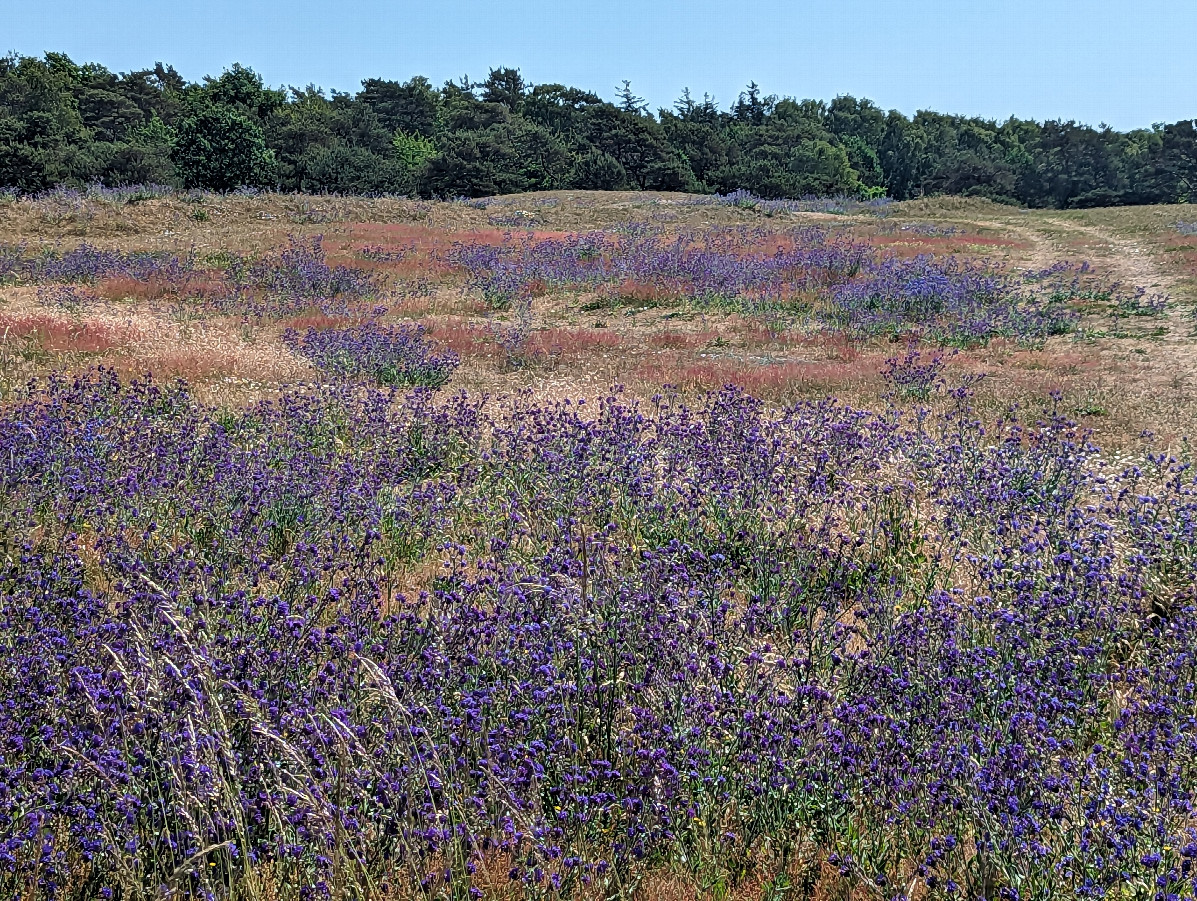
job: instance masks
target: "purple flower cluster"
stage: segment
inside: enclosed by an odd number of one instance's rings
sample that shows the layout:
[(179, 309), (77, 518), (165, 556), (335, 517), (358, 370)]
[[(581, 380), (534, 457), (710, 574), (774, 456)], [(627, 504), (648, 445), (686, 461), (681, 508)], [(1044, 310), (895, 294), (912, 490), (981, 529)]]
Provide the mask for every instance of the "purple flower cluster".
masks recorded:
[(748, 190), (740, 188), (727, 194), (697, 195), (686, 198), (685, 204), (696, 206), (729, 206), (751, 210), (758, 210), (768, 215), (793, 212), (818, 212), (842, 214), (857, 213), (869, 213), (882, 216), (886, 215), (892, 200), (884, 197), (867, 200), (846, 196), (826, 197), (810, 196), (794, 199), (768, 199), (759, 197)]
[(181, 283), (194, 271), (194, 261), (171, 254), (106, 250), (84, 242), (71, 249), (60, 253), (52, 250), (29, 254), (24, 246), (0, 246), (0, 277), (23, 281), (35, 284), (58, 283), (93, 283), (106, 278), (126, 278), (138, 281), (157, 281), (176, 284)]
[(39, 303), (46, 307), (63, 312), (78, 313), (99, 303), (100, 299), (93, 291), (86, 287), (73, 284), (57, 284), (39, 287), (37, 293)]
[(78, 283), (93, 284), (103, 280), (114, 279), (146, 284), (184, 310), (267, 319), (299, 314), (316, 309), (333, 316), (361, 313), (360, 306), (382, 290), (375, 276), (358, 268), (328, 264), (321, 236), (306, 240), (292, 237), (281, 251), (254, 260), (235, 257), (218, 267), (204, 268), (196, 258), (156, 253), (106, 250), (84, 242), (69, 250), (31, 253), (23, 246), (0, 246), (0, 279), (42, 285)]
[(127, 204), (175, 196), (179, 191), (169, 186), (152, 183), (109, 186), (95, 181), (83, 188), (61, 185), (45, 190), (23, 195), (18, 192), (14, 196), (25, 197), (35, 203), (65, 209), (82, 209), (86, 201), (93, 200), (116, 204)]
[(386, 263), (400, 262), (410, 257), (413, 250), (405, 248), (397, 250), (391, 250), (379, 245), (370, 245), (359, 249), (358, 255), (367, 260)]
[(447, 381), (459, 364), (458, 356), (450, 350), (437, 352), (426, 337), (426, 329), (421, 325), (384, 326), (375, 320), (369, 320), (347, 328), (309, 329), (301, 336), (296, 330), (286, 330), (282, 341), (295, 353), (305, 358), (323, 371), (342, 379), (369, 378), (381, 385), (441, 387)]
[(379, 288), (369, 273), (344, 266), (331, 266), (327, 263), (322, 236), (318, 235), (306, 240), (292, 236), (288, 240), (288, 246), (275, 255), (265, 257), (253, 263), (229, 266), (228, 274), (237, 284), (260, 290), (272, 295), (285, 295), (298, 298), (343, 299), (355, 300), (374, 295)]
[(350, 315), (358, 312), (361, 303), (377, 295), (381, 288), (374, 276), (363, 270), (341, 265), (328, 265), (322, 235), (304, 239), (290, 236), (286, 247), (277, 253), (256, 260), (232, 259), (223, 274), (230, 288), (209, 299), (208, 306), (215, 312), (252, 316), (261, 319), (285, 317), (317, 309), (328, 315)]
[(1196, 887), (1197, 685), (1197, 490), (1191, 465), (1161, 454), (1113, 465), (1064, 420), (976, 422), (962, 389), (943, 415), (868, 414), (827, 400), (773, 412), (730, 388), (692, 409), (667, 396), (643, 406), (612, 395), (596, 403), (490, 402), (345, 386), (293, 393), (237, 413), (203, 406), (181, 385), (123, 384), (105, 372), (52, 382), (0, 415), (0, 885), (6, 895), (250, 895), (268, 878), (303, 899), (419, 891), (458, 898), (504, 871), (520, 891), (550, 897), (625, 894), (656, 868), (728, 884), (752, 876), (812, 886), (826, 860), (871, 897), (921, 893), (976, 898), (1096, 897), (1139, 885), (1144, 897), (1191, 897)]
[(519, 209), (493, 214), (487, 218), (490, 225), (505, 228), (520, 228), (531, 229), (544, 225), (543, 221), (533, 213)]
[(883, 234), (899, 234), (912, 235), (920, 237), (953, 237), (964, 233), (964, 229), (954, 226), (923, 222), (891, 223), (880, 224), (878, 231)]
[(626, 283), (649, 286), (667, 296), (705, 306), (728, 306), (752, 313), (774, 310), (804, 313), (825, 327), (864, 336), (900, 334), (914, 330), (944, 342), (977, 343), (999, 335), (1033, 341), (1074, 329), (1078, 316), (1065, 304), (1073, 295), (1062, 293), (1061, 272), (1023, 277), (991, 263), (926, 255), (911, 260), (879, 254), (872, 247), (822, 229), (808, 228), (786, 235), (787, 242), (770, 251), (753, 249), (777, 241), (774, 234), (746, 229), (668, 237), (644, 228), (630, 228), (621, 233), (602, 232), (539, 240), (510, 236), (499, 245), (465, 244), (455, 246), (448, 258), (469, 272), (471, 283), (493, 307), (505, 307), (529, 295), (537, 285), (566, 290), (597, 290)]
[(1197, 222), (1183, 221), (1178, 221), (1173, 227), (1181, 234), (1187, 236), (1197, 235)]
[(1146, 288), (1139, 286), (1127, 286), (1117, 282), (1111, 283), (1099, 278), (1087, 262), (1078, 264), (1059, 262), (1041, 270), (1033, 270), (1023, 274), (1023, 281), (1051, 303), (1083, 303), (1118, 316), (1137, 316), (1158, 317), (1166, 314), (1170, 299), (1167, 295), (1156, 293), (1148, 294)]
[(936, 390), (944, 387), (943, 371), (945, 366), (943, 355), (937, 352), (926, 357), (912, 341), (907, 346), (904, 356), (887, 358), (881, 370), (882, 378), (903, 397), (924, 400), (929, 398)]

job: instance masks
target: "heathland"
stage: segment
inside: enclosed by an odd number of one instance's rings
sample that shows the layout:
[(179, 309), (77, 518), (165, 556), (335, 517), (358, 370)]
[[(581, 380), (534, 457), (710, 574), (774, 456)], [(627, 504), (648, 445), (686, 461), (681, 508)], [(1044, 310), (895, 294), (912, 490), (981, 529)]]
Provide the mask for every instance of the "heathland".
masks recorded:
[(459, 201), (95, 188), (0, 201), (0, 888), (12, 897), (505, 898), (1173, 898), (1197, 893), (1197, 491), (1188, 437), (1197, 418), (1197, 215), (1186, 205), (1031, 211), (978, 199), (782, 201), (676, 193), (558, 191)]

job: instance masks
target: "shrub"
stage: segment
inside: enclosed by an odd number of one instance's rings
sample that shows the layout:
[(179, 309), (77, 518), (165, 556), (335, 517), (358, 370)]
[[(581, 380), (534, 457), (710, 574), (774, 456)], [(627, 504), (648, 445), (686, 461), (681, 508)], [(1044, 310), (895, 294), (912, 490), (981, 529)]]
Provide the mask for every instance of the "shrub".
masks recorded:
[(247, 117), (228, 107), (213, 105), (178, 122), (171, 156), (185, 187), (227, 192), (241, 186), (263, 186), (274, 184), (276, 177), (274, 153), (267, 148), (263, 130)]

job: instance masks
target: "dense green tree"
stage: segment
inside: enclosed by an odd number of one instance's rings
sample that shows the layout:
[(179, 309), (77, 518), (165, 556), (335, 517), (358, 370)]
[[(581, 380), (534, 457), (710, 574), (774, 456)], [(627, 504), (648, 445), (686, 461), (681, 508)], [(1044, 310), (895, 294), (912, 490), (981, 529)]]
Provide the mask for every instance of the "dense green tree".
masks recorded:
[(1154, 141), (1145, 141), (1137, 162), (1137, 170), (1140, 175), (1146, 202), (1172, 203), (1176, 202), (1197, 203), (1197, 121), (1185, 120), (1170, 125), (1158, 126), (1153, 132)]
[(647, 113), (648, 105), (644, 99), (636, 95), (632, 90), (630, 81), (624, 80), (616, 92), (618, 100), (618, 108), (623, 112), (630, 115), (641, 116)]
[(174, 184), (177, 179), (177, 172), (171, 157), (174, 144), (174, 131), (169, 127), (154, 112), (148, 122), (129, 131), (128, 142), (116, 145), (101, 179), (108, 184)]
[(745, 91), (740, 94), (732, 109), (732, 116), (739, 122), (754, 126), (764, 125), (767, 118), (773, 113), (777, 100), (773, 95), (761, 96), (761, 90), (755, 82), (750, 82)]
[(928, 166), (927, 137), (921, 128), (896, 111), (891, 111), (886, 118), (886, 123), (878, 152), (879, 161), (885, 176), (885, 187), (889, 196), (899, 200), (909, 199), (921, 195), (924, 176)]
[(246, 182), (292, 190), (474, 195), (562, 187), (727, 191), (743, 188), (771, 197), (819, 193), (887, 194), (897, 200), (932, 194), (964, 194), (1031, 206), (1072, 207), (1128, 203), (1181, 202), (1197, 200), (1197, 126), (1190, 120), (1125, 133), (1068, 122), (996, 121), (924, 111), (909, 117), (846, 94), (827, 102), (770, 96), (752, 81), (727, 110), (686, 90), (671, 108), (652, 114), (626, 81), (609, 104), (590, 91), (559, 84), (529, 85), (516, 68), (493, 68), (483, 82), (450, 81), (438, 89), (420, 75), (403, 82), (367, 78), (356, 94), (316, 88), (271, 89), (254, 70), (240, 64), (190, 85), (168, 64), (122, 74), (55, 52), (39, 58), (12, 55), (0, 59), (0, 184), (31, 192), (60, 184), (159, 182), (227, 189)]
[(589, 190), (625, 190), (631, 187), (626, 171), (617, 159), (604, 152), (596, 149), (590, 149), (581, 155), (576, 161), (569, 177), (568, 187)]
[(391, 153), (400, 169), (412, 175), (420, 171), (428, 161), (437, 155), (437, 145), (423, 135), (400, 132), (395, 132), (394, 138), (390, 140), (391, 148)]
[(366, 194), (398, 193), (408, 189), (412, 183), (409, 174), (395, 160), (380, 156), (366, 148), (337, 142), (326, 146), (313, 146), (303, 153), (296, 164), (296, 189), (309, 193)]
[[(683, 93), (674, 104), (674, 111), (671, 115), (684, 122), (699, 123), (714, 126), (720, 124), (724, 118), (712, 96), (705, 92), (701, 101), (696, 100), (692, 97), (689, 87), (683, 89)], [(667, 113), (662, 111), (663, 116)]]
[(710, 190), (717, 185), (718, 174), (727, 168), (732, 158), (732, 142), (726, 129), (717, 123), (691, 117), (684, 118), (662, 110), (661, 123), (667, 143), (677, 151), (690, 168), (700, 190)]
[(877, 151), (860, 137), (854, 135), (850, 135), (841, 139), (840, 144), (846, 153), (849, 164), (856, 173), (862, 185), (867, 189), (883, 188), (885, 183), (885, 174)]
[(606, 104), (589, 108), (585, 113), (584, 136), (590, 146), (612, 157), (621, 165), (630, 181), (639, 189), (674, 190), (685, 190), (693, 183), (694, 177), (686, 162), (669, 144), (662, 126), (652, 118)]
[(603, 104), (600, 97), (590, 92), (557, 84), (535, 85), (523, 100), (522, 116), (563, 136), (576, 137), (579, 132), (579, 124), (586, 109)]
[(82, 85), (82, 71), (62, 54), (48, 54), (44, 60), (12, 55), (0, 59), (0, 183), (26, 191), (40, 190), (61, 183), (82, 183), (96, 176), (98, 167), (93, 141), (81, 118), (76, 96)]
[(495, 124), (480, 130), (450, 133), (442, 137), (436, 154), (430, 157), (424, 167), (423, 184), (428, 193), (442, 197), (465, 196), (472, 197), (537, 190), (549, 190), (566, 186), (572, 169), (572, 160), (566, 147), (551, 131), (533, 122), (520, 120)]
[(259, 121), (265, 121), (271, 114), (286, 103), (286, 92), (265, 87), (261, 76), (251, 69), (237, 63), (216, 78), (206, 77), (202, 91), (203, 102), (230, 107)]
[(500, 68), (490, 70), (488, 77), (481, 86), (483, 102), (503, 105), (512, 113), (520, 110), (527, 90), (527, 86), (518, 69)]
[(132, 130), (142, 125), (147, 118), (145, 112), (122, 91), (117, 77), (101, 67), (86, 67), (75, 92), (82, 125), (91, 131), (92, 140), (110, 143), (124, 141)]
[(172, 159), (185, 186), (225, 191), (242, 186), (267, 186), (275, 180), (275, 161), (273, 152), (267, 148), (262, 129), (242, 113), (225, 106), (212, 106), (200, 110), (180, 122), (177, 128)]
[(861, 186), (857, 174), (851, 167), (845, 150), (824, 140), (806, 140), (790, 146), (763, 144), (752, 149), (724, 176), (724, 180), (746, 188), (759, 196), (771, 198), (786, 197), (852, 195), (860, 192)]
[(442, 103), (441, 95), (425, 77), (417, 76), (404, 83), (379, 79), (367, 79), (362, 82), (362, 89), (357, 96), (357, 101), (368, 107), (374, 112), (382, 126), (392, 133), (399, 131), (409, 134), (431, 137), (435, 133)]
[(1036, 167), (1039, 171), (1042, 188), (1051, 205), (1060, 207), (1077, 206), (1097, 206), (1117, 203), (1127, 187), (1119, 167), (1119, 138), (1107, 127), (1099, 131), (1070, 122), (1047, 121), (1043, 124), (1038, 138)]
[(462, 132), (481, 131), (493, 126), (507, 124), (513, 119), (506, 104), (485, 101), (463, 92), (450, 91), (449, 95), (443, 105), (439, 127), (439, 132)]
[(886, 115), (872, 101), (865, 99), (858, 99), (849, 95), (842, 95), (835, 98), (827, 107), (823, 119), (824, 126), (839, 139), (855, 138), (875, 153), (879, 150), (886, 128)]

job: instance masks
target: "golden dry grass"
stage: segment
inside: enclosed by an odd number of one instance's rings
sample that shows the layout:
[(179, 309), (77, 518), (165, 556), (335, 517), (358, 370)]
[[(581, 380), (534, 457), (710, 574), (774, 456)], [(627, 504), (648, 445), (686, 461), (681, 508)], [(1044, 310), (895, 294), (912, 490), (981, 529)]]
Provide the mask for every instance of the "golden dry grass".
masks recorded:
[[(735, 383), (774, 402), (831, 394), (864, 407), (883, 404), (885, 387), (877, 372), (896, 347), (882, 342), (857, 345), (838, 337), (775, 329), (752, 317), (672, 306), (646, 286), (624, 285), (619, 304), (606, 308), (599, 297), (541, 295), (534, 299), (528, 353), (514, 366), (495, 341), (493, 328), (504, 324), (435, 256), (456, 241), (499, 241), (513, 220), (549, 235), (641, 222), (668, 230), (745, 224), (775, 234), (779, 247), (793, 227), (820, 223), (899, 254), (952, 253), (990, 258), (1017, 267), (1041, 267), (1059, 259), (1089, 259), (1106, 276), (1171, 294), (1176, 304), (1167, 319), (1112, 331), (1101, 322), (1032, 351), (997, 342), (949, 359), (948, 375), (985, 372), (977, 401), (995, 412), (1011, 404), (1042, 406), (1058, 391), (1061, 408), (1092, 427), (1100, 441), (1116, 445), (1135, 441), (1146, 428), (1170, 445), (1179, 442), (1197, 420), (1197, 345), (1191, 313), (1197, 294), (1197, 240), (1173, 229), (1185, 208), (1143, 207), (1077, 211), (1026, 211), (969, 198), (933, 198), (893, 205), (887, 218), (809, 213), (765, 215), (756, 211), (689, 204), (685, 195), (587, 192), (553, 192), (498, 198), (484, 206), (404, 200), (270, 195), (207, 197), (197, 204), (178, 197), (121, 206), (94, 200), (66, 212), (26, 202), (0, 204), (0, 243), (64, 248), (85, 240), (103, 247), (211, 255), (263, 253), (282, 244), (288, 235), (324, 234), (331, 261), (375, 268), (400, 291), (387, 301), (391, 318), (422, 321), (434, 337), (464, 357), (452, 386), (495, 393), (529, 390), (548, 396), (588, 395), (619, 385), (650, 395), (665, 382), (693, 392)], [(43, 309), (31, 288), (0, 287), (0, 390), (9, 392), (40, 371), (101, 365), (193, 380), (203, 396), (237, 404), (316, 374), (281, 345), (282, 329), (332, 323), (316, 313), (254, 327), (223, 317), (172, 318), (154, 308), (159, 286), (106, 281), (97, 288), (106, 303), (74, 316)], [(369, 245), (406, 252), (404, 258), (377, 264), (363, 261), (358, 252)], [(925, 225), (956, 229), (952, 234), (926, 234)]]

